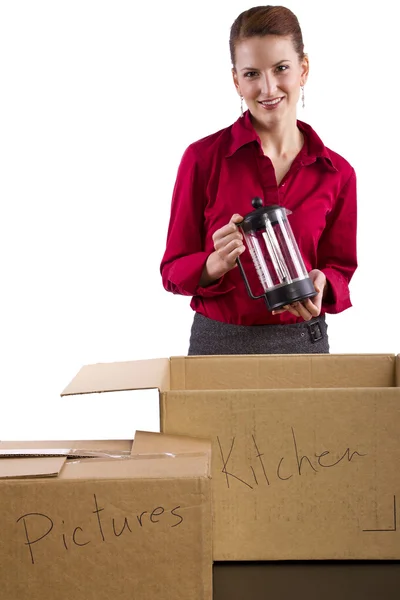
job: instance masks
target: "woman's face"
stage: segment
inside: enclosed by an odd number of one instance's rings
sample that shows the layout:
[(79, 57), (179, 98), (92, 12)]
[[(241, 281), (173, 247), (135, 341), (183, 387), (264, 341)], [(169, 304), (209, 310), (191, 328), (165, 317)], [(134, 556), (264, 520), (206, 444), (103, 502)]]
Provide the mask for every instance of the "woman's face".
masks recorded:
[(269, 126), (295, 118), (296, 114), (296, 107), (300, 92), (300, 86), (305, 84), (308, 74), (308, 60), (306, 56), (301, 62), (294, 48), (291, 38), (284, 36), (268, 35), (261, 37), (251, 37), (240, 42), (236, 45), (235, 52), (236, 63), (233, 72), (234, 82), (238, 92), (244, 99), (253, 117), (261, 124)]

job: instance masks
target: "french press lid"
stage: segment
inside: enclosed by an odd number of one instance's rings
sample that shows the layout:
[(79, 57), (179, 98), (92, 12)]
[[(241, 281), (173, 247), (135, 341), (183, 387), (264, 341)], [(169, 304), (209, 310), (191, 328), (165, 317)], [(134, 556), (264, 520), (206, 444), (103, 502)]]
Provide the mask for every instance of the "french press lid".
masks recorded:
[(265, 229), (265, 216), (266, 214), (271, 224), (277, 223), (279, 219), (278, 215), (285, 220), (286, 216), (292, 212), (283, 207), (278, 205), (273, 205), (263, 206), (263, 200), (259, 197), (254, 197), (251, 202), (255, 210), (245, 215), (242, 222), (239, 224), (244, 233), (247, 233), (253, 231), (257, 231), (261, 229)]

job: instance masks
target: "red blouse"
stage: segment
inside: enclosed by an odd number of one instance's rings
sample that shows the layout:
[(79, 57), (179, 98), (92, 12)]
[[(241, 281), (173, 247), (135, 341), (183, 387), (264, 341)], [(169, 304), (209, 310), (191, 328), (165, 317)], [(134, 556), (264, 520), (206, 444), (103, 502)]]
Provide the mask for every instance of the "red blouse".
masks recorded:
[[(235, 212), (244, 215), (253, 210), (251, 203), (253, 197), (260, 196), (265, 204), (278, 204), (292, 211), (289, 220), (307, 270), (318, 269), (324, 272), (330, 285), (329, 294), (322, 307), (322, 313), (338, 313), (350, 307), (349, 283), (357, 266), (356, 247), (356, 178), (354, 170), (344, 158), (326, 147), (308, 124), (298, 121), (297, 125), (304, 137), (304, 145), (281, 182), (278, 186), (271, 160), (263, 153), (259, 137), (253, 128), (248, 110), (243, 118), (239, 118), (233, 125), (191, 144), (184, 153), (178, 171), (173, 193), (166, 248), (161, 264), (162, 281), (165, 289), (173, 293), (192, 296), (191, 307), (206, 317), (228, 323), (246, 325), (302, 322), (287, 311), (275, 316), (269, 312), (263, 299), (254, 300), (249, 297), (238, 268), (234, 268), (213, 284), (206, 287), (198, 285), (207, 258), (213, 250), (212, 234), (227, 223)], [(240, 256), (246, 273), (255, 272), (248, 250)]]

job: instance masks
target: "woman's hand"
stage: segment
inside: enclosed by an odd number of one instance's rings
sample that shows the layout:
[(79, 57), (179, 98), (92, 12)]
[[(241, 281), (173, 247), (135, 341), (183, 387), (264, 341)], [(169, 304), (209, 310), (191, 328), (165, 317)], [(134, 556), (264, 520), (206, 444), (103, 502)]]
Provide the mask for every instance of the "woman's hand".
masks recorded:
[(281, 309), (272, 312), (273, 315), (280, 314), (287, 311), (297, 317), (302, 317), (306, 322), (320, 315), (323, 297), (326, 286), (326, 277), (322, 271), (315, 269), (309, 272), (309, 276), (314, 285), (317, 295), (310, 299), (309, 298), (301, 302), (296, 302), (292, 304), (285, 306)]
[(200, 282), (201, 287), (207, 286), (221, 277), (236, 266), (236, 260), (245, 249), (243, 242), (243, 236), (236, 224), (244, 220), (240, 215), (234, 214), (231, 218), (229, 223), (216, 231), (212, 237), (214, 245), (214, 251), (208, 258), (205, 265)]

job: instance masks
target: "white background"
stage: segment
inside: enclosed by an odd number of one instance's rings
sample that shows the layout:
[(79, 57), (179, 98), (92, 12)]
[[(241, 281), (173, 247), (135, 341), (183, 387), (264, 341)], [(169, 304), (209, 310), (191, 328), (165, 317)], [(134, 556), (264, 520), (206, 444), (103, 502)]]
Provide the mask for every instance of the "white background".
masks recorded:
[[(145, 2), (114, 0), (1, 0), (0, 5), (0, 170), (0, 237), (1, 275), (0, 388), (1, 406), (0, 439), (131, 438), (136, 428), (158, 429), (156, 392), (142, 392), (130, 397), (83, 397), (73, 401), (60, 398), (60, 393), (83, 364), (186, 354), (192, 315), (188, 299), (166, 293), (160, 284), (159, 265), (164, 249), (172, 189), (181, 155), (189, 143), (231, 124), (239, 115), (239, 101), (231, 80), (228, 42), (230, 25), (239, 13), (252, 5), (240, 0), (178, 0)], [(353, 308), (328, 320), (332, 352), (400, 352), (398, 229), (399, 208), (398, 163), (399, 118), (397, 89), (399, 60), (398, 27), (390, 0), (383, 0), (371, 11), (368, 2), (302, 0), (285, 2), (298, 15), (311, 67), (304, 111), (299, 105), (298, 116), (311, 124), (327, 145), (351, 161), (358, 175), (359, 219), (359, 268), (351, 284)]]

